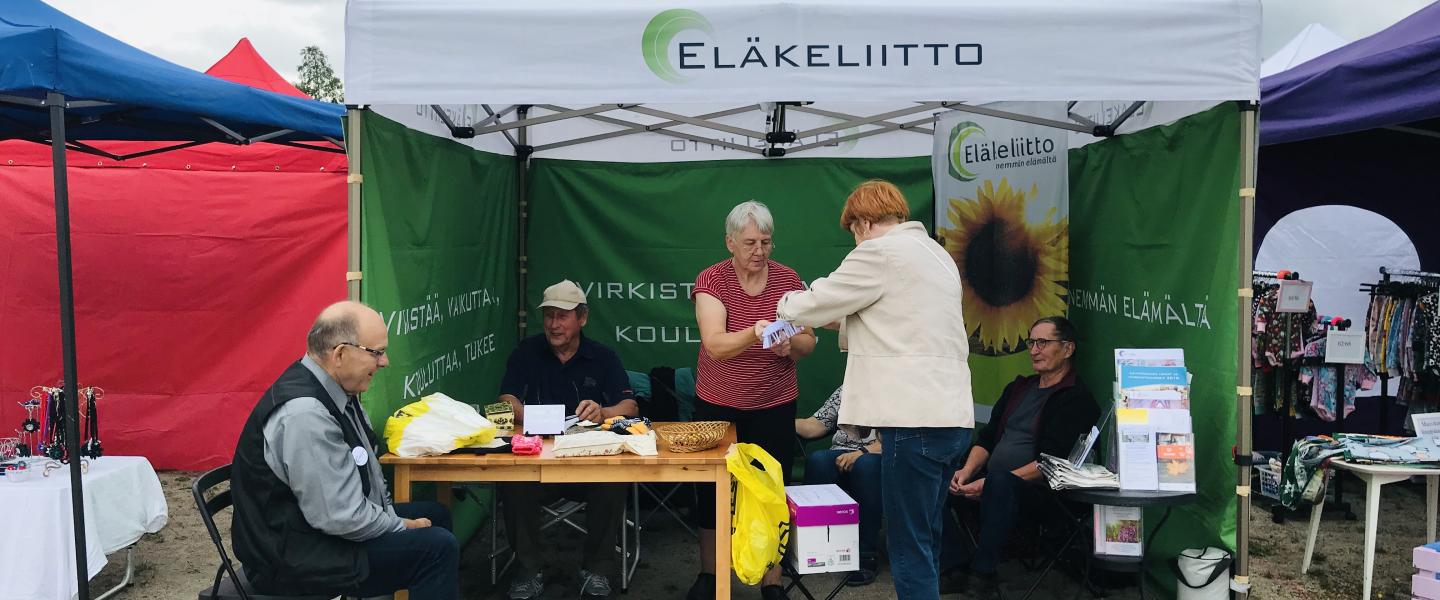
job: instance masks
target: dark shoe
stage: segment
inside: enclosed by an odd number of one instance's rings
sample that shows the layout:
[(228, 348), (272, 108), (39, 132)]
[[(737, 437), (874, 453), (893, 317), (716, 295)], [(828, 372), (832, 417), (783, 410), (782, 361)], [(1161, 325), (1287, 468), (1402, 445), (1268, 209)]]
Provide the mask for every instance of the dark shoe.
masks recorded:
[(940, 578), (940, 586), (939, 593), (942, 595), (957, 594), (966, 592), (971, 586), (970, 580), (971, 572), (967, 565), (950, 569), (941, 573)]
[(544, 593), (544, 582), (543, 573), (537, 572), (532, 575), (525, 575), (517, 574), (510, 584), (507, 597), (513, 600), (528, 600), (538, 598)]
[(848, 574), (845, 581), (846, 586), (856, 587), (868, 585), (874, 582), (878, 574), (878, 559), (873, 558), (869, 559), (862, 558), (859, 565), (859, 569)]
[(711, 600), (715, 598), (716, 582), (716, 575), (709, 573), (699, 573), (686, 596), (686, 600)]
[(581, 597), (588, 600), (608, 598), (611, 593), (611, 589), (609, 580), (607, 576), (591, 572), (581, 567), (579, 574), (581, 583), (580, 588)]
[(976, 600), (1001, 600), (998, 574), (993, 573), (989, 574), (981, 573), (972, 571), (970, 578), (970, 597)]
[(788, 596), (783, 587), (779, 585), (766, 585), (761, 588), (761, 596), (762, 600), (788, 600)]

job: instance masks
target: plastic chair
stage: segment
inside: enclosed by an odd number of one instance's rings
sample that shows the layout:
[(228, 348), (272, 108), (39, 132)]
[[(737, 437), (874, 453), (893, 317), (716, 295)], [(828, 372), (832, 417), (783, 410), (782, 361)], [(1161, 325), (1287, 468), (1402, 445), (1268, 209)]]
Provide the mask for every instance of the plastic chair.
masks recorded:
[[(237, 568), (227, 553), (223, 540), (214, 521), (214, 514), (232, 506), (231, 491), (228, 486), (232, 466), (228, 464), (205, 473), (195, 480), (192, 486), (192, 493), (202, 519), (221, 560), (212, 585), (199, 591), (197, 600), (329, 600), (340, 595), (269, 595), (256, 593), (250, 585), (242, 566)], [(217, 493), (207, 501), (205, 494), (221, 484), (226, 484), (226, 489)]]

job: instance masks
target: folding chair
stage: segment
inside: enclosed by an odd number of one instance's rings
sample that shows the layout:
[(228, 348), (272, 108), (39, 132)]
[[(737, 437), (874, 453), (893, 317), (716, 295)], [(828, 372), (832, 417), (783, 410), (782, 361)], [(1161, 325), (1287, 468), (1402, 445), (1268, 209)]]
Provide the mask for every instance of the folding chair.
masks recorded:
[[(1089, 536), (1079, 535), (1086, 530), (1089, 513), (1076, 514), (1057, 494), (1048, 494), (1047, 498), (1054, 504), (1056, 511), (1052, 514), (1060, 516), (1058, 532), (1044, 519), (1038, 519), (1027, 523), (1017, 520), (1017, 527), (1011, 538), (1012, 543), (1016, 541), (1017, 532), (1022, 543), (1028, 537), (1032, 542), (1029, 547), (1043, 555), (1038, 557), (1028, 553), (1019, 559), (1024, 570), (1032, 573), (1038, 570), (1039, 574), (1034, 577), (1022, 600), (1027, 600), (1032, 597), (1046, 576), (1060, 560), (1078, 537), (1086, 542), (1082, 549), (1088, 548)], [(946, 512), (964, 535), (972, 551), (978, 548), (977, 538), (960, 513), (963, 505), (958, 501), (948, 503)], [(1101, 597), (1088, 581), (1091, 562), (1087, 552), (1084, 561), (1084, 572), (1080, 577), (1083, 588), (1091, 592), (1093, 597)], [(1056, 544), (1046, 543), (1047, 538), (1064, 538)], [(1003, 591), (999, 594), (1004, 599)]]
[[(220, 565), (217, 569), (213, 583), (196, 595), (199, 600), (328, 600), (336, 595), (265, 595), (256, 593), (250, 585), (242, 567), (236, 567), (226, 551), (224, 542), (214, 521), (214, 515), (233, 505), (229, 485), (232, 466), (228, 464), (203, 474), (192, 483), (192, 494), (203, 522), (220, 558)], [(226, 489), (217, 493), (209, 501), (205, 497), (207, 493), (225, 483)]]
[[(621, 517), (622, 521), (619, 536), (619, 543), (615, 548), (621, 559), (620, 585), (622, 593), (627, 591), (640, 560), (640, 534), (641, 528), (638, 488), (632, 485), (630, 498)], [(500, 504), (495, 483), (483, 484), (491, 491), (490, 530), (490, 549), (488, 556), (491, 568), (490, 582), (492, 586), (498, 583), (499, 579), (513, 564), (516, 558), (506, 539), (499, 536), (500, 514)], [(549, 530), (559, 525), (567, 526), (583, 535), (589, 532), (584, 526), (572, 518), (584, 510), (586, 503), (568, 498), (561, 498), (550, 504), (541, 507), (545, 515), (541, 525), (541, 532)], [(503, 564), (500, 559), (505, 556)]]
[[(650, 394), (641, 404), (641, 415), (658, 422), (688, 420), (693, 413), (693, 369), (685, 368), (677, 369), (661, 366), (652, 369), (648, 375)], [(698, 539), (698, 532), (680, 512), (675, 499), (688, 496), (692, 508), (698, 504), (698, 495), (693, 483), (637, 483), (636, 488), (637, 502), (641, 493), (655, 503), (639, 520), (641, 528), (647, 525), (662, 509), (694, 538)], [(639, 375), (632, 373), (632, 381)]]

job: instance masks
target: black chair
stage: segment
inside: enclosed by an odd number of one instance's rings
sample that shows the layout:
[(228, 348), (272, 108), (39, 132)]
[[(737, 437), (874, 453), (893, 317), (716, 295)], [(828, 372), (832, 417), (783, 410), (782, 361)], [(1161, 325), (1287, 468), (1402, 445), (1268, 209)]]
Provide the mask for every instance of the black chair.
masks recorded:
[[(201, 517), (220, 557), (221, 563), (217, 569), (213, 584), (201, 590), (196, 597), (200, 600), (329, 600), (337, 596), (310, 595), (290, 596), (264, 595), (254, 591), (244, 573), (243, 566), (237, 568), (227, 553), (223, 540), (214, 520), (214, 515), (233, 505), (229, 485), (232, 466), (228, 464), (205, 473), (195, 480), (192, 486), (192, 493)], [(224, 489), (208, 500), (205, 494), (221, 484), (226, 484)]]
[[(1103, 592), (1090, 583), (1091, 558), (1089, 549), (1088, 523), (1090, 516), (1090, 506), (1068, 501), (1053, 493), (1046, 496), (1047, 509), (1041, 519), (1017, 519), (1006, 549), (1023, 549), (1017, 559), (1024, 570), (1032, 574), (1031, 582), (1022, 598), (1027, 600), (1034, 595), (1047, 574), (1063, 561), (1066, 551), (1074, 551), (1080, 564), (1071, 575), (1083, 585), (1076, 592), (1077, 597), (1083, 591), (1088, 591), (1095, 598), (1104, 597)], [(945, 512), (962, 533), (972, 552), (978, 547), (977, 538), (967, 519), (978, 514), (979, 503), (952, 497), (947, 503)], [(1079, 548), (1072, 545), (1077, 540), (1083, 542)]]

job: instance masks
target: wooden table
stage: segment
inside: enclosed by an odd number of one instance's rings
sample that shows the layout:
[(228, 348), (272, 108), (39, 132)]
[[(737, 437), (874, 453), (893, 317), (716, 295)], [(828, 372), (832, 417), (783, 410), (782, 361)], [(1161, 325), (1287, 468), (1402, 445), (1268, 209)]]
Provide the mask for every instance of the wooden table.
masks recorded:
[[(726, 467), (725, 455), (737, 436), (732, 425), (718, 446), (706, 451), (691, 453), (671, 453), (662, 439), (658, 456), (641, 456), (630, 454), (596, 457), (554, 457), (551, 439), (546, 439), (542, 454), (525, 456), (505, 453), (480, 455), (449, 455), (429, 457), (404, 458), (389, 454), (380, 457), (380, 463), (394, 467), (394, 496), (397, 503), (410, 501), (411, 484), (418, 482), (495, 482), (524, 481), (546, 483), (690, 482), (715, 484), (716, 488), (716, 524), (730, 523), (730, 505), (717, 500), (730, 497), (731, 477)], [(716, 598), (730, 599), (731, 537), (727, 527), (715, 534), (716, 578)], [(397, 593), (396, 600), (404, 600), (405, 596)]]
[[(1436, 541), (1437, 490), (1440, 490), (1440, 469), (1419, 465), (1388, 465), (1355, 463), (1336, 458), (1329, 461), (1330, 468), (1352, 472), (1366, 483), (1364, 573), (1363, 577), (1362, 598), (1371, 598), (1381, 487), (1387, 484), (1406, 480), (1413, 476), (1424, 476), (1427, 482), (1426, 543)], [(1312, 508), (1310, 524), (1301, 570), (1302, 574), (1308, 573), (1327, 494), (1322, 494)], [(1404, 555), (1408, 557), (1410, 552), (1406, 549)]]

